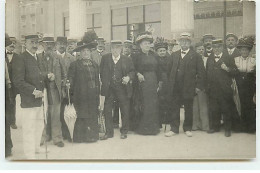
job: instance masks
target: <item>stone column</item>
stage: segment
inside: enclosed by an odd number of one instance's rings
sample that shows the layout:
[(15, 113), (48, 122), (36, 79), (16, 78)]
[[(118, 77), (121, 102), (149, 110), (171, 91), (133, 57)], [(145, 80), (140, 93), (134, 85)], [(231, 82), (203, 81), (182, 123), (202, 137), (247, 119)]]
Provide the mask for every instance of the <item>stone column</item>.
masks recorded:
[(194, 14), (193, 1), (191, 0), (171, 0), (171, 31), (173, 38), (178, 38), (179, 34), (183, 32), (190, 32), (192, 35), (194, 31)]
[(255, 2), (251, 1), (252, 2), (248, 1), (243, 1), (243, 34), (244, 36), (249, 35), (255, 35), (256, 33), (256, 7)]
[(6, 33), (8, 33), (9, 36), (16, 37), (16, 39), (19, 39), (19, 25), (20, 21), (19, 16), (19, 1), (17, 0), (7, 0), (6, 3), (6, 16), (5, 14)]
[(69, 0), (69, 11), (70, 33), (70, 37), (75, 38), (80, 38), (83, 36), (85, 31), (87, 31), (87, 25), (86, 8), (86, 1), (82, 0)]

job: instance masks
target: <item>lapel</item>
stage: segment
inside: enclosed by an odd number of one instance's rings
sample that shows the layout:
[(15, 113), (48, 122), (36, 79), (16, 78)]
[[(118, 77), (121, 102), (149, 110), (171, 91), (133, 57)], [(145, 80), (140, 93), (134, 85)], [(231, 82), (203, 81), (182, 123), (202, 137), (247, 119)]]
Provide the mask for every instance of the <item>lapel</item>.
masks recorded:
[(113, 61), (112, 54), (111, 54), (108, 59), (109, 70), (112, 71), (114, 61), (113, 63)]
[(26, 58), (33, 62), (38, 68), (38, 66), (39, 58), (37, 54), (36, 57), (37, 55), (37, 59), (36, 61), (35, 57), (32, 56), (29, 52), (25, 51)]

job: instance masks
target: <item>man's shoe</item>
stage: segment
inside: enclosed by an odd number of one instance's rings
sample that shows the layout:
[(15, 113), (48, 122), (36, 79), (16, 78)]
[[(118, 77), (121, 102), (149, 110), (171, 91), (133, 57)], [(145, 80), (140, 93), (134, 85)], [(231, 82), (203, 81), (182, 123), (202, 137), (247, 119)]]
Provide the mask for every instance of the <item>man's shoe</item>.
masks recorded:
[(215, 130), (213, 129), (211, 129), (206, 132), (209, 134), (215, 133)]
[(64, 147), (64, 143), (61, 141), (55, 144), (56, 145), (59, 147)]
[(16, 124), (12, 124), (9, 126), (13, 129), (17, 129), (17, 125)]
[(127, 134), (121, 134), (120, 138), (122, 139), (126, 139), (127, 138)]
[(187, 131), (184, 133), (188, 136), (186, 137), (192, 137), (193, 135), (191, 131)]
[(178, 134), (172, 131), (168, 131), (170, 132), (165, 133), (165, 137), (169, 137), (177, 135)]
[(35, 153), (39, 154), (40, 153), (46, 153), (47, 152), (48, 154), (49, 150), (47, 147), (47, 151), (45, 147), (38, 147), (40, 148), (36, 149)]
[(226, 130), (225, 132), (225, 136), (228, 137), (232, 136), (231, 135), (231, 131), (230, 130)]

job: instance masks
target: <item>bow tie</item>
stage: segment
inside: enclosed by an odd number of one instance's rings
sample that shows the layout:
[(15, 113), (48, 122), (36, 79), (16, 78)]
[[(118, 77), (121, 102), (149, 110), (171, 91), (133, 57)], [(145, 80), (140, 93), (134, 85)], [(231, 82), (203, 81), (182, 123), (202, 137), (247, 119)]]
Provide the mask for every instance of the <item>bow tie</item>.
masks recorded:
[(7, 54), (13, 54), (13, 52), (7, 51)]
[(181, 54), (186, 54), (188, 52), (181, 51)]

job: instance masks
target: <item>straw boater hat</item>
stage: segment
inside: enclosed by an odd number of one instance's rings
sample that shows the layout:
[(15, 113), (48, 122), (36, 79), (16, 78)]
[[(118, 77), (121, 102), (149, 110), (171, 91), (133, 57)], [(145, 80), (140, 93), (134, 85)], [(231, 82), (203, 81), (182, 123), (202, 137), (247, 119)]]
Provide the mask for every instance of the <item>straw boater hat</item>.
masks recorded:
[(214, 34), (205, 34), (204, 36), (203, 34), (202, 42), (204, 42), (204, 40), (208, 38), (213, 40), (217, 39), (212, 35)]
[(187, 32), (183, 32), (182, 34), (181, 32), (179, 39), (177, 40), (183, 40), (183, 39), (192, 41), (191, 36), (191, 34)]
[(238, 39), (238, 38), (235, 34), (231, 33), (227, 33), (226, 37), (225, 35), (225, 40), (229, 38), (230, 37), (234, 37), (237, 41)]
[(161, 37), (157, 37), (155, 43), (154, 44), (154, 48), (156, 52), (159, 48), (165, 48), (167, 51), (168, 47), (168, 43), (164, 40), (165, 39)]
[(54, 36), (50, 35), (44, 35), (42, 40), (40, 41), (47, 43), (54, 43)]
[(141, 42), (145, 40), (150, 42), (151, 44), (153, 42), (153, 38), (151, 33), (147, 31), (142, 33), (141, 33), (137, 35), (136, 42), (136, 44), (140, 44)]
[(216, 39), (212, 41), (212, 45), (219, 45), (223, 44), (223, 40), (221, 39)]
[(97, 38), (98, 38), (95, 32), (96, 31), (89, 31), (85, 32), (85, 33), (82, 39), (82, 40), (77, 43), (77, 47), (72, 51), (77, 52), (78, 52), (85, 48), (91, 49), (96, 48), (97, 44)]
[(251, 37), (245, 37), (240, 39), (239, 40), (237, 46), (238, 49), (245, 47), (249, 49), (250, 51), (253, 47), (254, 45), (254, 39)]

